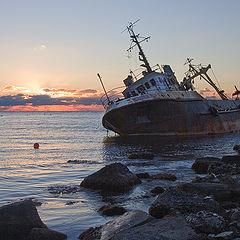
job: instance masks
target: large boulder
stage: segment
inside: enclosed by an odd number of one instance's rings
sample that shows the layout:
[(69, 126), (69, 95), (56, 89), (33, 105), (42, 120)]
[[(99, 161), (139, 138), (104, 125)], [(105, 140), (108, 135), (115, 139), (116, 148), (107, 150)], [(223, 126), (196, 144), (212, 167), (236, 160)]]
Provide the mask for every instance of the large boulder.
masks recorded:
[(141, 182), (141, 180), (134, 174), (124, 165), (120, 163), (114, 163), (104, 167), (98, 171), (93, 174), (88, 176), (81, 182), (81, 186), (87, 188), (98, 190), (100, 190), (104, 193), (123, 193), (128, 191), (131, 190), (134, 185), (142, 183)]
[(202, 158), (197, 158), (194, 163), (193, 162), (192, 168), (196, 173), (201, 174), (206, 174), (208, 170), (209, 165), (213, 163), (214, 162), (219, 162), (220, 160), (219, 158), (213, 157), (200, 157)]
[(27, 240), (63, 240), (67, 239), (67, 236), (65, 234), (58, 232), (55, 231), (47, 228), (33, 228), (30, 232), (28, 236)]
[(216, 200), (231, 200), (232, 196), (232, 191), (228, 185), (226, 184), (225, 184), (206, 182), (199, 183), (185, 183), (178, 186), (178, 188), (184, 191), (191, 193), (193, 193), (205, 195), (213, 195)]
[(201, 240), (198, 236), (188, 224), (185, 219), (182, 215), (171, 216), (163, 219), (155, 219), (150, 216), (146, 213), (142, 211), (137, 210), (124, 214), (123, 216), (119, 217), (114, 220), (109, 222), (102, 226), (97, 228), (92, 228), (88, 230), (79, 236), (80, 239), (85, 240), (125, 240), (129, 239), (134, 240), (144, 239), (153, 240), (157, 239), (160, 240), (179, 240), (179, 236), (181, 236), (181, 240)]
[(161, 218), (169, 214), (174, 210), (177, 210), (184, 214), (187, 213), (198, 212), (202, 210), (212, 211), (215, 212), (219, 212), (220, 210), (219, 204), (214, 200), (211, 198), (205, 198), (204, 196), (185, 192), (178, 189), (169, 189), (164, 192), (158, 196), (158, 197), (153, 203), (149, 209), (149, 211), (150, 215), (156, 218)]
[(215, 233), (220, 233), (224, 231), (226, 226), (226, 223), (223, 217), (215, 213), (203, 211), (199, 211), (201, 212), (190, 214), (186, 219), (189, 224), (194, 228), (196, 232), (201, 233), (205, 233), (207, 234), (212, 233), (217, 234)]
[(34, 204), (31, 200), (26, 200), (18, 202), (17, 202), (6, 205), (0, 207), (0, 232), (1, 240), (5, 239), (6, 240), (26, 239), (32, 228), (46, 228), (46, 227), (39, 217), (37, 210)]
[[(25, 200), (5, 205), (0, 208), (0, 240), (24, 240), (28, 239), (30, 232), (35, 228), (48, 229), (45, 231), (50, 231), (42, 221), (41, 221), (34, 203), (32, 200)], [(66, 239), (66, 234), (64, 238), (60, 239)], [(44, 239), (46, 238), (41, 238)]]

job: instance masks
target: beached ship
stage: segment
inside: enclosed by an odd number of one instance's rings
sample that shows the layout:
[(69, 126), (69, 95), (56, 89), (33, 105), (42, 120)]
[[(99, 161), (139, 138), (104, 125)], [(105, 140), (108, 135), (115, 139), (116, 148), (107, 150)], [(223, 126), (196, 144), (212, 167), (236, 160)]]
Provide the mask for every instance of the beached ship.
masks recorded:
[[(186, 63), (189, 69), (182, 81), (178, 82), (174, 73), (169, 65), (156, 66), (151, 67), (142, 49), (141, 42), (148, 40), (149, 37), (141, 39), (138, 33), (137, 36), (132, 28), (134, 24), (130, 23), (126, 30), (130, 33), (131, 42), (130, 51), (136, 46), (139, 51), (139, 60), (142, 62), (141, 67), (145, 68), (141, 73), (141, 77), (137, 76), (131, 71), (127, 78), (123, 81), (125, 85), (123, 90), (120, 95), (115, 89), (106, 92), (103, 86), (105, 92), (102, 101), (105, 111), (102, 121), (104, 127), (121, 135), (183, 135), (210, 134), (236, 132), (240, 130), (240, 101), (238, 98), (239, 91), (235, 86), (236, 90), (231, 99), (213, 81), (210, 77), (207, 72), (211, 67), (211, 65), (205, 66), (192, 64), (192, 59), (187, 59)], [(214, 88), (220, 99), (207, 99), (200, 95), (195, 89), (193, 84), (196, 77), (204, 80)], [(98, 75), (102, 84), (100, 75)]]

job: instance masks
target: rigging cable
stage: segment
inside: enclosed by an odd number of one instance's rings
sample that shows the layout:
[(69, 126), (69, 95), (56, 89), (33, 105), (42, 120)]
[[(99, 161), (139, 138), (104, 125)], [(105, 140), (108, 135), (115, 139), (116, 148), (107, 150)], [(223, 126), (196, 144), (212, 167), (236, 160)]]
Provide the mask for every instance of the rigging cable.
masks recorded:
[(217, 83), (219, 88), (222, 89), (215, 74), (212, 68), (211, 69), (211, 70), (215, 79)]
[[(220, 88), (221, 91), (222, 89), (220, 83), (219, 83), (217, 78), (212, 68), (211, 69), (212, 73), (217, 83), (219, 88)], [(231, 98), (225, 91), (224, 93), (230, 100)]]

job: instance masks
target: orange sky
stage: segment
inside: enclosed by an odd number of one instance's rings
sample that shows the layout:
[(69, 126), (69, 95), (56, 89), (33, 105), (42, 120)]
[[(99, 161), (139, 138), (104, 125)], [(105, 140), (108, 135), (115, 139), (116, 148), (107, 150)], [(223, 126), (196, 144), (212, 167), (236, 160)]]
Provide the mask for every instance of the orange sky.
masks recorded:
[(88, 106), (84, 105), (70, 105), (66, 106), (58, 105), (52, 105), (38, 106), (34, 106), (29, 105), (25, 106), (0, 106), (0, 111), (102, 111), (104, 110), (102, 106), (103, 105), (92, 105)]

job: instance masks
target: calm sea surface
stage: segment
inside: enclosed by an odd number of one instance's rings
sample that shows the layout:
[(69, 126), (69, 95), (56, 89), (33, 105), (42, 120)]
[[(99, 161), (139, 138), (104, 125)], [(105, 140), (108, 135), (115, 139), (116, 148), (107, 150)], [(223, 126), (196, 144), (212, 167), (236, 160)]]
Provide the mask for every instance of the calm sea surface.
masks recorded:
[[(234, 145), (240, 143), (240, 134), (231, 134), (201, 137), (119, 137), (112, 133), (107, 138), (107, 133), (101, 124), (102, 112), (0, 112), (0, 200), (1, 205), (24, 198), (31, 198), (44, 204), (37, 207), (41, 218), (48, 227), (67, 234), (69, 239), (76, 239), (81, 232), (92, 226), (97, 226), (113, 219), (109, 217), (103, 217), (97, 211), (102, 205), (115, 202), (129, 210), (138, 209), (147, 210), (156, 197), (144, 198), (142, 196), (149, 193), (153, 187), (159, 185), (164, 186), (190, 180), (196, 176), (191, 169), (191, 165), (196, 157), (207, 156), (213, 156), (220, 157), (225, 154), (234, 154), (232, 149)], [(166, 172), (175, 174), (178, 178), (177, 182), (171, 183), (159, 180), (150, 182), (145, 181), (129, 193), (121, 196), (103, 197), (94, 192), (83, 190), (79, 185), (83, 178), (106, 165), (115, 162), (120, 162), (128, 165), (130, 170), (135, 173), (142, 172), (155, 173)], [(142, 151), (154, 152), (155, 156), (154, 160), (129, 160), (128, 156), (131, 152)], [(33, 144), (37, 142), (41, 145), (39, 149), (34, 149)], [(78, 164), (68, 163), (69, 160), (77, 160)], [(68, 192), (70, 188), (75, 188), (75, 192)], [(74, 204), (68, 205), (71, 200)]]

